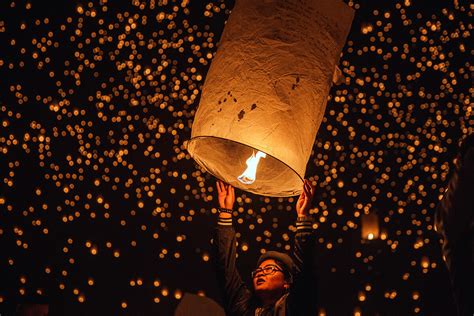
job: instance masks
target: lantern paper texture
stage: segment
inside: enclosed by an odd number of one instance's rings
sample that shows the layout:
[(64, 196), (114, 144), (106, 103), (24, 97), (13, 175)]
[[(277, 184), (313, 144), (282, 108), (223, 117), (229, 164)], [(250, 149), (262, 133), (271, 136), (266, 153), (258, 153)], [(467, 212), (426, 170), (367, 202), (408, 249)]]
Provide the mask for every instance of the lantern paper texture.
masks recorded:
[[(188, 143), (188, 150), (192, 157), (207, 171), (226, 182), (247, 191), (269, 196), (292, 196), (300, 193), (307, 163), (310, 156), (316, 135), (324, 114), (328, 95), (336, 66), (353, 18), (353, 11), (342, 2), (331, 0), (238, 0), (225, 27), (219, 47), (205, 80), (199, 107), (194, 120), (191, 139)], [(257, 151), (261, 151), (267, 154), (266, 158), (262, 158), (258, 167), (256, 181), (251, 184), (242, 184), (236, 179), (246, 167), (246, 159)]]

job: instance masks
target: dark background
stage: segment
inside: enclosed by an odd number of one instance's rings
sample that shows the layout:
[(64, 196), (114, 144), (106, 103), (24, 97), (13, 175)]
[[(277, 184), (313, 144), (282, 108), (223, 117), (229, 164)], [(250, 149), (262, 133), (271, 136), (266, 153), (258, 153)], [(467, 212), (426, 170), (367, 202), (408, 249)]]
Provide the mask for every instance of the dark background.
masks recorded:
[[(201, 293), (220, 302), (209, 254), (212, 231), (216, 221), (214, 179), (199, 169), (185, 150), (204, 79), (234, 1), (7, 1), (0, 3), (0, 313), (10, 316), (21, 302), (50, 303), (50, 311), (66, 315), (171, 315), (185, 292)], [(321, 315), (405, 315), (454, 315), (447, 273), (440, 253), (439, 240), (433, 227), (433, 212), (449, 177), (450, 166), (460, 137), (473, 129), (470, 83), (470, 4), (456, 1), (407, 1), (346, 1), (357, 12), (339, 64), (347, 81), (332, 88), (324, 121), (320, 128), (307, 169), (307, 177), (318, 184), (312, 212), (316, 215), (320, 266), (319, 303)], [(295, 217), (292, 199), (265, 198), (238, 191), (239, 266), (244, 277), (249, 275), (262, 249), (283, 249), (291, 244), (291, 227)], [(361, 241), (361, 218), (363, 213), (376, 213), (385, 237), (367, 242)]]

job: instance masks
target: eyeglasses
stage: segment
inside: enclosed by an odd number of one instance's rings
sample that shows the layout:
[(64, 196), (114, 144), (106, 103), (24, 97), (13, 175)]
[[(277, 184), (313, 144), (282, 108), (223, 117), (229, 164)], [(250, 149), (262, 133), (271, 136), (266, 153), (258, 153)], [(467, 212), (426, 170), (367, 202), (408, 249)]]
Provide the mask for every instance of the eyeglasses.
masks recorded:
[(251, 272), (251, 277), (253, 278), (262, 271), (263, 275), (271, 275), (278, 271), (282, 272), (284, 271), (277, 266), (275, 265), (266, 265), (266, 266), (262, 268), (258, 268), (255, 270)]

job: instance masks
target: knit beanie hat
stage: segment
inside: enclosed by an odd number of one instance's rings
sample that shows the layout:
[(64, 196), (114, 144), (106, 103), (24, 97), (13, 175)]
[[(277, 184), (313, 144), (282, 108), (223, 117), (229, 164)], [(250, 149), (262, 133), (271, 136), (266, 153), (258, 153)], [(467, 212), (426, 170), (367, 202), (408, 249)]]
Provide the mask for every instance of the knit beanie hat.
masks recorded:
[(260, 257), (257, 262), (257, 267), (264, 261), (268, 259), (271, 259), (276, 260), (284, 266), (280, 267), (284, 270), (285, 274), (289, 274), (291, 277), (293, 274), (295, 269), (295, 265), (291, 257), (285, 253), (280, 252), (276, 251), (268, 251), (263, 254)]

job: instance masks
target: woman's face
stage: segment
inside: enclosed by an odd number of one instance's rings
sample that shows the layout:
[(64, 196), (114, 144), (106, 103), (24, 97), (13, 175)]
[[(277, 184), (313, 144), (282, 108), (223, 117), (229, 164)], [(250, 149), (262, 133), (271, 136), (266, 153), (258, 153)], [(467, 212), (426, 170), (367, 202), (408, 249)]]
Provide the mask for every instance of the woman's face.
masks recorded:
[[(280, 270), (282, 270), (273, 259), (267, 259), (260, 264), (257, 270), (260, 270), (253, 276), (253, 283), (255, 291), (257, 295), (265, 293), (273, 293), (277, 294), (284, 293), (289, 286), (285, 279), (285, 274)], [(271, 266), (274, 266), (275, 268), (271, 274), (265, 274), (262, 270)]]

